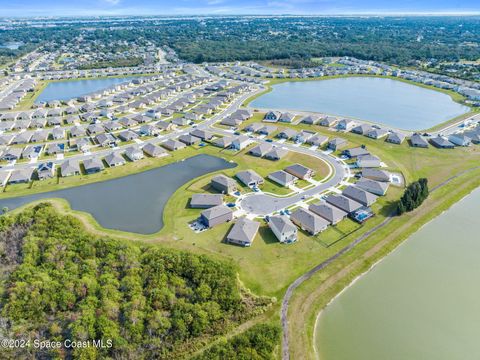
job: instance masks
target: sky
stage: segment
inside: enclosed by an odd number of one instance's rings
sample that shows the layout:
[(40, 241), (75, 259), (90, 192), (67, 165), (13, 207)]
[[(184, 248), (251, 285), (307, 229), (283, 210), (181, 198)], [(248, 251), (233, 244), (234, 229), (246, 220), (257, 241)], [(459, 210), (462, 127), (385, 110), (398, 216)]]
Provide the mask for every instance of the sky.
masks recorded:
[(74, 0), (0, 0), (0, 17), (51, 16), (84, 16), (107, 15), (193, 15), (214, 14), (218, 15), (241, 14), (269, 14), (276, 15), (281, 14), (304, 15), (365, 14), (411, 14), (429, 13), (469, 14), (471, 13), (480, 14), (480, 0), (318, 0)]

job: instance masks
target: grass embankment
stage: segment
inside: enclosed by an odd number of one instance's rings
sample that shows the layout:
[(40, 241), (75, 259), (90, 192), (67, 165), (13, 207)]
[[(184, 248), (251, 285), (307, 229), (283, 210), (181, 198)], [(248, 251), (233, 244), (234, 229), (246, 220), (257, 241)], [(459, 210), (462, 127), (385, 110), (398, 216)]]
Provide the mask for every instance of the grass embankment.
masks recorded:
[(388, 254), (423, 225), (437, 216), (463, 197), (480, 185), (480, 169), (461, 176), (436, 190), (424, 203), (421, 207), (412, 212), (396, 218), (386, 226), (380, 229), (363, 242), (300, 286), (295, 292), (289, 307), (289, 319), (290, 333), (295, 335), (294, 341), (290, 341), (290, 353), (292, 359), (315, 359), (316, 355), (314, 350), (315, 342), (314, 331), (318, 313), (334, 297), (357, 277), (370, 269), (373, 264)]

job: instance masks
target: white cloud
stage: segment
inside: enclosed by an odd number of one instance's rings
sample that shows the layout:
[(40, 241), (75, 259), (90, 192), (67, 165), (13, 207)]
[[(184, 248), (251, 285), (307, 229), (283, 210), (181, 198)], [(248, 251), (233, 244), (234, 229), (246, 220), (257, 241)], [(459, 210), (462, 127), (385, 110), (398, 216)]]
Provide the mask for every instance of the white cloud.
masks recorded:
[(112, 5), (117, 5), (119, 4), (121, 0), (102, 0), (102, 1)]

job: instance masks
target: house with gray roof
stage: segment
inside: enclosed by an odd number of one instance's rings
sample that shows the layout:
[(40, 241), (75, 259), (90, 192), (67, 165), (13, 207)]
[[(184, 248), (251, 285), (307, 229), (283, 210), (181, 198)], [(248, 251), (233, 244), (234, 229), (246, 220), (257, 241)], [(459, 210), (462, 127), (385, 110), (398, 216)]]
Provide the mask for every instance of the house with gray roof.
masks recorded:
[(396, 144), (400, 144), (404, 141), (406, 137), (404, 134), (397, 132), (392, 132), (388, 134), (386, 141), (390, 143)]
[(190, 202), (190, 207), (193, 208), (201, 208), (205, 209), (224, 204), (223, 203), (223, 195), (219, 194), (194, 194), (191, 199)]
[(216, 190), (222, 193), (227, 194), (231, 194), (237, 191), (238, 190), (237, 183), (233, 179), (222, 174), (213, 177), (210, 184)]
[(297, 135), (297, 131), (291, 128), (286, 128), (279, 132), (277, 135), (278, 138), (290, 139), (295, 137)]
[(126, 130), (124, 131), (123, 131), (118, 134), (118, 138), (119, 138), (123, 141), (128, 142), (126, 141), (131, 141), (139, 138), (139, 135), (135, 132), (132, 130)]
[(376, 202), (377, 198), (377, 196), (373, 194), (358, 187), (350, 185), (351, 186), (347, 186), (342, 192), (342, 196), (343, 195), (355, 201), (356, 201), (365, 206), (369, 206)]
[(334, 117), (328, 116), (323, 118), (319, 121), (319, 125), (327, 127), (331, 127), (337, 124), (338, 123), (338, 119)]
[(118, 152), (110, 152), (104, 159), (105, 161), (109, 167), (114, 167), (121, 166), (126, 164), (126, 161), (124, 157)]
[(273, 134), (277, 129), (277, 127), (273, 125), (267, 125), (257, 130), (257, 132), (258, 134), (265, 135), (267, 136)]
[(334, 138), (329, 141), (327, 147), (332, 150), (335, 151), (336, 151), (347, 146), (348, 143), (347, 140), (346, 140), (342, 138)]
[(1, 158), (2, 160), (11, 161), (20, 159), (20, 158), (22, 154), (22, 148), (11, 147), (7, 149), (2, 153)]
[(47, 155), (51, 155), (62, 154), (65, 152), (65, 144), (61, 143), (49, 143), (45, 148), (45, 152)]
[(413, 134), (410, 139), (410, 143), (412, 147), (428, 148), (428, 142), (419, 134)]
[(341, 119), (336, 125), (337, 129), (340, 130), (349, 131), (354, 128), (356, 124), (353, 120), (349, 119)]
[(11, 144), (25, 144), (29, 142), (33, 133), (29, 131), (27, 131), (20, 133), (16, 134), (12, 140), (11, 139)]
[(454, 144), (445, 138), (439, 135), (439, 136), (431, 138), (430, 140), (431, 144), (438, 148), (445, 149), (452, 149), (456, 146)]
[(250, 220), (246, 218), (241, 218), (235, 223), (226, 238), (226, 242), (237, 245), (247, 247), (251, 246), (258, 231), (260, 226), (260, 223), (256, 221)]
[(33, 168), (23, 168), (21, 169), (17, 169), (13, 170), (8, 180), (9, 185), (10, 184), (27, 183), (32, 179), (32, 177), (34, 170)]
[(384, 129), (380, 129), (374, 128), (370, 130), (365, 134), (364, 135), (370, 138), (375, 139), (379, 139), (384, 137), (388, 135), (390, 133), (386, 130)]
[(287, 167), (284, 170), (294, 176), (300, 179), (306, 180), (312, 178), (315, 174), (314, 170), (297, 163)]
[(381, 165), (381, 160), (377, 157), (373, 155), (361, 155), (363, 156), (358, 156), (355, 163), (357, 167), (362, 168), (369, 168), (380, 167)]
[(347, 217), (348, 213), (338, 208), (327, 203), (322, 201), (315, 204), (311, 204), (309, 207), (309, 210), (319, 216), (328, 221), (330, 224), (335, 225), (346, 217)]
[(292, 185), (297, 181), (296, 177), (282, 170), (281, 170), (268, 174), (268, 179), (272, 180), (272, 181), (285, 187), (291, 186)]
[(363, 178), (365, 178), (377, 181), (385, 182), (389, 182), (391, 177), (390, 173), (387, 171), (379, 169), (371, 168), (365, 168), (364, 170), (363, 168), (361, 173)]
[(86, 159), (83, 162), (84, 167), (85, 171), (86, 174), (90, 174), (97, 173), (103, 170), (104, 170), (104, 165), (102, 160), (98, 157), (94, 156), (94, 157)]
[(231, 137), (224, 137), (216, 139), (211, 143), (216, 146), (222, 148), (227, 148), (231, 146), (233, 141), (233, 138)]
[(448, 141), (452, 143), (457, 146), (470, 146), (472, 141), (471, 142), (471, 138), (462, 133), (454, 133), (456, 134), (452, 134), (448, 137)]
[(379, 196), (383, 196), (385, 195), (387, 191), (389, 186), (389, 182), (381, 182), (365, 178), (361, 179), (355, 183), (355, 186), (361, 189), (369, 192)]
[(4, 187), (7, 183), (10, 176), (10, 172), (8, 171), (0, 171), (0, 186)]
[(293, 121), (295, 117), (295, 114), (290, 113), (288, 112), (284, 112), (286, 113), (282, 113), (278, 119), (279, 122), (283, 122), (288, 123), (294, 122)]
[(232, 209), (224, 205), (218, 205), (202, 211), (200, 217), (200, 221), (205, 224), (205, 226), (211, 228), (217, 225), (225, 223), (233, 220), (233, 213)]
[(362, 147), (357, 147), (355, 148), (347, 149), (342, 152), (342, 154), (349, 157), (350, 158), (355, 158), (359, 156), (366, 155), (370, 154), (370, 153), (366, 148)]
[(75, 175), (80, 175), (81, 172), (78, 160), (73, 159), (69, 159), (65, 161), (60, 165), (60, 172), (62, 177), (74, 176)]
[(302, 208), (298, 208), (291, 214), (290, 218), (292, 222), (298, 226), (303, 230), (312, 235), (315, 235), (325, 230), (330, 223), (309, 210)]
[(256, 132), (264, 127), (264, 125), (260, 123), (253, 123), (249, 125), (243, 129), (247, 132)]
[(351, 213), (357, 210), (362, 207), (362, 204), (345, 196), (333, 194), (332, 195), (328, 195), (326, 198), (326, 202), (344, 211), (344, 212)]
[(249, 154), (254, 156), (261, 157), (262, 157), (272, 149), (272, 145), (270, 144), (265, 143), (261, 143), (259, 144), (248, 151)]
[(43, 180), (47, 179), (52, 178), (55, 176), (55, 164), (52, 162), (46, 162), (44, 163), (40, 163), (37, 167), (36, 171), (38, 180)]
[(373, 129), (371, 125), (367, 124), (361, 124), (357, 126), (356, 126), (351, 129), (351, 132), (357, 134), (361, 135), (365, 135), (370, 131)]
[(112, 134), (108, 133), (102, 133), (95, 136), (95, 142), (101, 146), (104, 147), (109, 147), (116, 146), (118, 141)]
[(480, 142), (480, 127), (479, 129), (478, 127), (474, 130), (465, 131), (464, 134), (466, 136), (470, 139), (472, 143), (477, 144), (479, 144)]
[(159, 146), (152, 143), (146, 142), (142, 149), (144, 153), (151, 157), (159, 157), (168, 155), (166, 151), (162, 148)]
[(263, 121), (268, 122), (277, 122), (282, 114), (278, 111), (270, 111), (265, 114)]
[(96, 124), (91, 124), (87, 126), (87, 131), (90, 135), (94, 135), (106, 132), (102, 125)]
[(298, 230), (294, 223), (290, 220), (288, 216), (284, 215), (278, 215), (276, 216), (270, 216), (268, 219), (268, 225), (278, 240), (282, 243), (292, 243), (297, 241)]
[(288, 150), (281, 148), (277, 147), (273, 147), (272, 149), (263, 156), (267, 159), (276, 161), (281, 159), (287, 155), (288, 154)]
[(257, 173), (253, 170), (245, 170), (239, 172), (235, 175), (244, 185), (249, 186), (258, 186), (264, 183), (264, 179)]
[(138, 145), (132, 145), (134, 146), (129, 146), (125, 151), (125, 156), (130, 160), (134, 162), (144, 158), (144, 154), (143, 152)]
[(214, 134), (210, 132), (205, 130), (196, 129), (192, 131), (191, 130), (190, 135), (200, 138), (202, 140), (210, 140), (213, 138)]
[(162, 146), (168, 150), (173, 151), (175, 151), (186, 147), (187, 146), (183, 143), (179, 141), (172, 139), (170, 139), (160, 144)]
[(198, 137), (189, 134), (186, 134), (182, 135), (177, 139), (187, 145), (193, 145), (201, 142), (202, 140)]
[(42, 146), (40, 145), (35, 145), (37, 146), (32, 145), (31, 146), (27, 146), (23, 151), (22, 154), (22, 158), (27, 159), (29, 159), (38, 158), (41, 152), (42, 148)]
[(219, 123), (226, 126), (236, 127), (240, 125), (241, 125), (242, 121), (241, 119), (234, 118), (230, 116), (225, 118)]
[(316, 115), (309, 115), (303, 118), (302, 118), (301, 122), (306, 124), (313, 125), (318, 123), (320, 119), (320, 117)]
[(317, 146), (321, 146), (328, 142), (328, 137), (320, 134), (318, 134), (316, 135), (311, 137), (306, 140), (306, 143), (312, 145)]
[(87, 135), (86, 134), (86, 129), (82, 126), (74, 126), (70, 128), (70, 137), (75, 137), (73, 138), (80, 137)]
[(238, 151), (242, 150), (250, 144), (250, 140), (247, 136), (243, 135), (240, 135), (233, 139), (231, 146), (231, 148)]

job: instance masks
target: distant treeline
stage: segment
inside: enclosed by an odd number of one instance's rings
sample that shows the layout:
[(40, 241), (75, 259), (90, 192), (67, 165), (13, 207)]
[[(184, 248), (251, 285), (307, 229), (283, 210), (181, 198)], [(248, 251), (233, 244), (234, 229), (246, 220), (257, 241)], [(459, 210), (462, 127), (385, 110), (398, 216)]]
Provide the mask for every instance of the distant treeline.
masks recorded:
[(315, 57), (336, 56), (351, 56), (363, 59), (380, 61), (402, 65), (412, 65), (417, 60), (425, 61), (435, 59), (442, 61), (473, 60), (480, 58), (480, 17), (330, 17), (233, 17), (222, 17), (165, 19), (159, 18), (154, 20), (134, 19), (122, 22), (122, 27), (112, 28), (110, 23), (88, 22), (88, 32), (84, 29), (86, 25), (80, 22), (66, 26), (58, 26), (37, 28), (33, 27), (19, 27), (14, 30), (0, 31), (0, 42), (21, 40), (31, 43), (43, 43), (54, 40), (50, 48), (59, 48), (63, 43), (71, 41), (80, 34), (87, 40), (96, 40), (107, 46), (115, 39), (138, 44), (148, 40), (162, 46), (166, 45), (175, 50), (181, 59), (199, 63), (205, 61), (215, 62), (222, 61), (292, 59), (293, 63), (311, 65), (308, 60)]
[(427, 178), (420, 178), (419, 180), (409, 184), (400, 200), (398, 201), (397, 206), (397, 213), (400, 215), (406, 212), (409, 212), (419, 207), (428, 196), (429, 195), (428, 182)]

